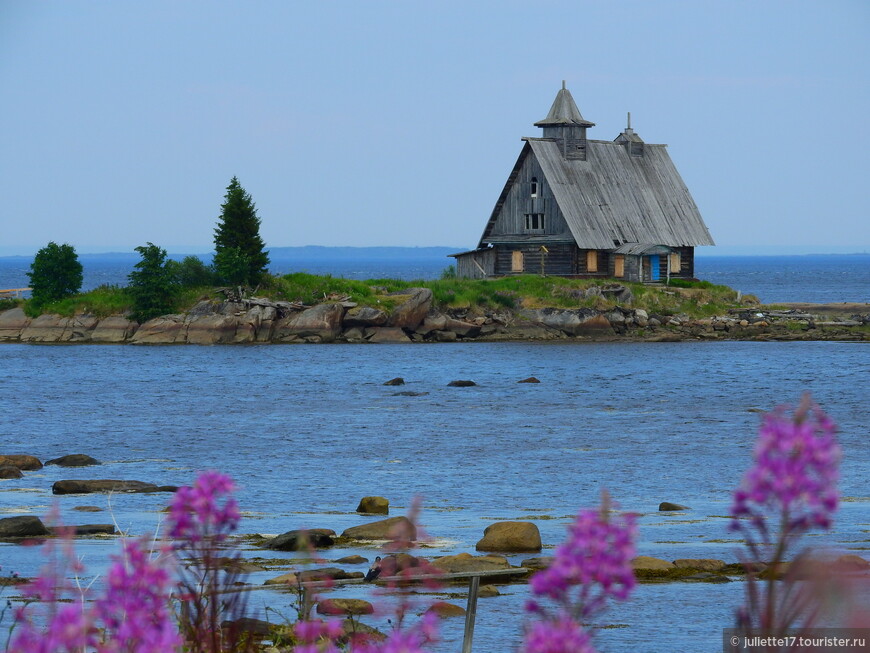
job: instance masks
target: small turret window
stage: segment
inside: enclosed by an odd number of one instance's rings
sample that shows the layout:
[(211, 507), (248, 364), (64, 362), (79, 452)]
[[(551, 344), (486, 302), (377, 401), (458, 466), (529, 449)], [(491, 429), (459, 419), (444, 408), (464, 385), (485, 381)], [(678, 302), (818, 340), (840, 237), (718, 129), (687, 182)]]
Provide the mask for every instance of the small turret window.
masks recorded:
[(530, 185), (530, 196), (534, 198), (534, 197), (538, 197), (539, 193), (539, 186), (538, 181), (536, 177), (532, 177)]

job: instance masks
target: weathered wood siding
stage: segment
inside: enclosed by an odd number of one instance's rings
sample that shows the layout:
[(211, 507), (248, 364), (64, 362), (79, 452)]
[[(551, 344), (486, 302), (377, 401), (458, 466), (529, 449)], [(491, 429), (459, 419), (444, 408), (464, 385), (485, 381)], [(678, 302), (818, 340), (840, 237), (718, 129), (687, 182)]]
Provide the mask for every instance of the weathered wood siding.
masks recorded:
[[(545, 253), (540, 250), (540, 245), (499, 245), (494, 248), (496, 253), (495, 264), (495, 275), (504, 276), (514, 274), (543, 274), (555, 276), (566, 276), (575, 274), (576, 266), (576, 247), (569, 244), (555, 244), (546, 246), (549, 252)], [(522, 253), (524, 267), (523, 271), (513, 271), (512, 266), (514, 254), (517, 250)]]
[(458, 277), (463, 278), (480, 279), (495, 275), (495, 250), (491, 249), (487, 249), (461, 254), (456, 256), (456, 272)]
[[(522, 163), (495, 217), (494, 223), (486, 236), (496, 238), (500, 236), (525, 235), (561, 236), (565, 239), (571, 238), (571, 232), (555, 200), (552, 189), (545, 179), (543, 172), (534, 155), (529, 153)], [(526, 214), (544, 214), (544, 230), (526, 230), (525, 218)], [(531, 197), (532, 178), (537, 178), (537, 197)]]

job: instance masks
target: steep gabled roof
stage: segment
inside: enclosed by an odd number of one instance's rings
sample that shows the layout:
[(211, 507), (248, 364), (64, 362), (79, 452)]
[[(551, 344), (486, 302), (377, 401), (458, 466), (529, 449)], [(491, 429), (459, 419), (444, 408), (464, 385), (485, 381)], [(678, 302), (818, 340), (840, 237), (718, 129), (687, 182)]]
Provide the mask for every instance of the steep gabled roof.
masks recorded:
[(664, 145), (646, 144), (643, 157), (631, 157), (620, 144), (609, 141), (587, 141), (587, 160), (563, 159), (558, 143), (550, 139), (527, 138), (527, 143), (542, 169), (562, 213), (579, 247), (593, 249), (610, 249), (625, 243), (652, 243), (670, 246), (714, 245), (713, 241), (688, 190), (670, 158)]

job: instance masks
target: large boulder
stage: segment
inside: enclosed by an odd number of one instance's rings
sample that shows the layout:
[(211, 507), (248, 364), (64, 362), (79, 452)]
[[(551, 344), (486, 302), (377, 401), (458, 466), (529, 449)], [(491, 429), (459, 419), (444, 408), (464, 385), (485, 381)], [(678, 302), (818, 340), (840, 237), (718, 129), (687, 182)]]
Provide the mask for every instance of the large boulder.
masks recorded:
[(187, 326), (183, 315), (165, 315), (148, 320), (139, 327), (130, 339), (133, 344), (173, 344), (186, 342)]
[(726, 566), (726, 562), (718, 559), (679, 559), (672, 561), (675, 568), (696, 569), (700, 571), (711, 572), (719, 571)]
[(363, 578), (364, 574), (360, 572), (347, 572), (339, 568), (327, 567), (323, 568), (319, 568), (302, 571), (297, 573), (298, 580), (302, 582), (333, 580), (346, 580), (359, 578)]
[(676, 568), (674, 564), (665, 560), (648, 556), (638, 556), (631, 560), (632, 567), (636, 571), (665, 571)]
[(356, 512), (374, 514), (389, 514), (389, 500), (380, 496), (366, 496), (361, 499), (357, 508), (356, 507)]
[(445, 325), (444, 330), (452, 332), (463, 338), (474, 338), (480, 335), (481, 329), (480, 325), (470, 323), (459, 320), (448, 318)]
[(64, 334), (64, 340), (71, 342), (90, 342), (92, 338), (92, 334), (99, 321), (96, 316), (85, 314), (77, 314), (70, 319), (66, 332)]
[(388, 540), (397, 538), (416, 540), (416, 529), (413, 523), (404, 516), (400, 516), (349, 528), (342, 532), (342, 537), (361, 540)]
[(426, 610), (426, 614), (434, 614), (440, 618), (446, 618), (465, 615), (466, 610), (460, 606), (443, 601), (436, 601), (429, 606)]
[(334, 545), (335, 530), (327, 529), (298, 529), (286, 532), (271, 539), (265, 544), (266, 548), (275, 550), (294, 551), (307, 550), (312, 547), (316, 549), (329, 547)]
[(137, 323), (122, 316), (110, 316), (99, 321), (96, 326), (90, 334), (90, 341), (94, 343), (121, 343), (129, 341), (138, 328)]
[(423, 335), (426, 335), (433, 331), (444, 331), (447, 327), (447, 323), (449, 318), (445, 315), (432, 309), (425, 317), (420, 325), (417, 325), (416, 332)]
[(37, 457), (30, 455), (12, 454), (14, 455), (0, 455), (0, 465), (12, 465), (23, 471), (32, 471), (42, 469), (43, 465)]
[(0, 312), (0, 342), (5, 341), (15, 341), (19, 340), (22, 332), (31, 322), (31, 318), (27, 317), (22, 308), (14, 308), (6, 311)]
[(493, 523), (485, 529), (484, 536), (476, 545), (476, 551), (523, 552), (539, 552), (542, 548), (542, 544), (539, 529), (534, 523), (528, 522), (506, 521)]
[(54, 483), (52, 487), (52, 493), (58, 495), (109, 492), (123, 492), (127, 493), (148, 492), (174, 492), (177, 488), (173, 486), (158, 486), (154, 484), (132, 480), (98, 479), (100, 480), (61, 480)]
[(436, 568), (445, 573), (457, 573), (487, 571), (494, 571), (511, 568), (507, 559), (501, 556), (492, 556), (488, 555), (478, 556), (473, 556), (468, 553), (461, 553), (459, 554), (440, 557), (433, 560), (431, 564)]
[(276, 308), (272, 306), (266, 306), (254, 305), (238, 317), (236, 332), (232, 342), (237, 343), (268, 342), (272, 339), (274, 325), (277, 321), (278, 313)]
[(43, 314), (33, 319), (27, 327), (22, 330), (20, 337), (22, 342), (43, 342), (47, 343), (56, 342), (61, 342), (66, 340), (65, 335), (72, 319), (53, 314)]
[(412, 330), (416, 329), (424, 319), (431, 308), (432, 300), (432, 291), (427, 288), (410, 288), (399, 292), (391, 293), (390, 297), (400, 301), (390, 314), (387, 325)]
[(15, 516), (17, 517), (0, 518), (0, 538), (38, 537), (50, 535), (50, 532), (39, 518), (35, 516)]
[(343, 321), (344, 328), (355, 327), (367, 327), (382, 326), (386, 324), (388, 320), (388, 315), (382, 310), (370, 307), (358, 306), (347, 311), (344, 316)]
[(290, 317), (279, 320), (275, 326), (273, 339), (280, 341), (316, 336), (323, 342), (332, 342), (339, 335), (345, 310), (341, 303), (323, 303), (307, 309)]
[(295, 586), (298, 581), (297, 573), (290, 572), (265, 580), (263, 585), (282, 585)]
[(238, 323), (238, 318), (234, 316), (218, 315), (203, 315), (192, 318), (188, 321), (186, 339), (187, 343), (205, 345), (229, 343), (235, 341)]
[(80, 467), (84, 466), (101, 465), (100, 461), (95, 459), (90, 456), (83, 454), (71, 454), (46, 461), (45, 465), (55, 465), (65, 467)]
[(521, 310), (522, 315), (532, 322), (553, 329), (557, 329), (569, 335), (583, 335), (593, 333), (614, 334), (609, 321), (595, 310), (586, 308), (574, 309), (549, 308)]
[(400, 343), (409, 343), (413, 341), (405, 334), (404, 329), (397, 327), (372, 327), (365, 330), (365, 334), (368, 342), (377, 344)]
[(318, 614), (335, 616), (342, 615), (356, 615), (373, 614), (374, 608), (370, 602), (362, 599), (336, 598), (322, 600), (318, 602), (316, 610)]

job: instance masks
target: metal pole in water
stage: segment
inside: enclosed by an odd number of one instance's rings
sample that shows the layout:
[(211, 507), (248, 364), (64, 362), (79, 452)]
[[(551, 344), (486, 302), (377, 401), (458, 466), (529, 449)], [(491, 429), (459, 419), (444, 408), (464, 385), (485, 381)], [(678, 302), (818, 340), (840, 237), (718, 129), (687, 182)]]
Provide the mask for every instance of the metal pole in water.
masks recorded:
[(465, 628), (462, 649), (462, 653), (471, 653), (476, 614), (476, 609), (480, 579), (480, 576), (475, 576), (470, 579), (469, 589), (466, 612)]

